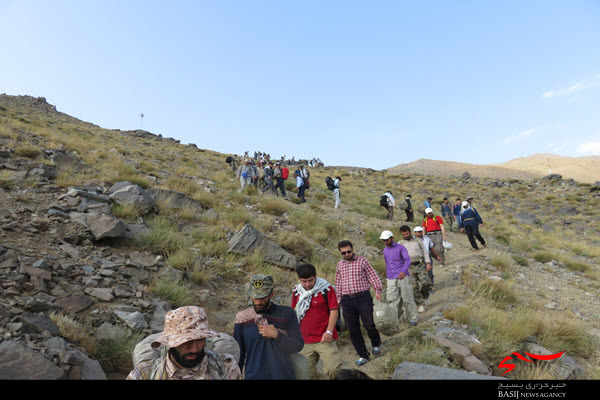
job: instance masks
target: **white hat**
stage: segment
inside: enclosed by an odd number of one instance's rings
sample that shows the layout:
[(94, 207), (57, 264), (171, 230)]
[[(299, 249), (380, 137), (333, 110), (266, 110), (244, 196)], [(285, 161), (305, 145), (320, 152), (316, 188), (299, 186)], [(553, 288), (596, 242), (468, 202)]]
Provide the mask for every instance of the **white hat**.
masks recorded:
[(382, 240), (387, 240), (392, 237), (394, 236), (392, 232), (387, 230), (385, 231), (383, 231), (380, 238)]
[(463, 201), (462, 203), (462, 207), (468, 206), (469, 205), (468, 201)]
[(413, 231), (415, 232), (419, 232), (423, 231), (423, 227), (421, 226), (416, 226)]
[(432, 213), (434, 212), (433, 209), (429, 208), (426, 208), (425, 211), (426, 215), (428, 213)]

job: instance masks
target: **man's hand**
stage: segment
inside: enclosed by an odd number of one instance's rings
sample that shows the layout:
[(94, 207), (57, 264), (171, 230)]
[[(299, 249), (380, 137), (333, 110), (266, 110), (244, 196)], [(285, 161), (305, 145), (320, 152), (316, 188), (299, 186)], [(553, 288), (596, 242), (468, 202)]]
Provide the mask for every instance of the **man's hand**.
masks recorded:
[(404, 279), (406, 276), (406, 274), (402, 272), (398, 275), (400, 276), (397, 278), (401, 280)]
[(375, 297), (377, 301), (381, 301), (382, 299), (382, 297), (380, 293), (375, 293)]
[(430, 272), (431, 272), (432, 269), (431, 264), (432, 263), (427, 263), (426, 266), (427, 271)]
[(272, 339), (277, 339), (279, 334), (277, 330), (274, 325), (267, 325), (263, 326), (258, 326), (259, 333), (263, 338)]
[(333, 335), (326, 332), (322, 335), (321, 342), (322, 343), (331, 343), (333, 340)]

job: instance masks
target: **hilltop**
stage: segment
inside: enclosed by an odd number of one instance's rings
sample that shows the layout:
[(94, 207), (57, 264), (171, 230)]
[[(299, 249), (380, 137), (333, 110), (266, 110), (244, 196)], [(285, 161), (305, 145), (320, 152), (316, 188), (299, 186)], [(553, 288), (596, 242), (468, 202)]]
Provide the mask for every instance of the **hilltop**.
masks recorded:
[(424, 159), (420, 159), (409, 163), (396, 165), (387, 170), (392, 173), (418, 174), (431, 176), (448, 177), (459, 177), (466, 173), (475, 177), (509, 180), (514, 179), (531, 181), (552, 174), (559, 174), (564, 179), (572, 179), (578, 182), (587, 183), (594, 183), (600, 180), (600, 156), (574, 157), (567, 157), (548, 154), (534, 154), (527, 157), (522, 157), (497, 164), (483, 165), (455, 162)]
[[(351, 239), (357, 253), (367, 257), (385, 283), (385, 268), (379, 236), (382, 230), (397, 232), (404, 219), (401, 207), (391, 223), (377, 201), (384, 190), (392, 189), (399, 203), (410, 192), (416, 205), (431, 196), (437, 210), (442, 199), (471, 195), (485, 222), (481, 230), (489, 245), (484, 251), (471, 252), (466, 237), (458, 231), (448, 234), (453, 245), (446, 266), (434, 266), (436, 284), (431, 303), (415, 328), (403, 323), (397, 331), (384, 336), (384, 352), (362, 369), (376, 379), (402, 379), (400, 374), (415, 363), (436, 373), (465, 373), (460, 379), (498, 378), (504, 371), (497, 365), (512, 352), (527, 351), (534, 354), (567, 352), (559, 362), (542, 367), (524, 364), (504, 376), (513, 379), (598, 379), (599, 295), (600, 187), (553, 176), (528, 180), (471, 176), (431, 176), (347, 167), (311, 168), (311, 188), (306, 192), (307, 203), (299, 204), (294, 197), (292, 181), (285, 184), (290, 194), (285, 200), (250, 188), (242, 191), (223, 154), (149, 132), (105, 129), (59, 112), (42, 98), (0, 95), (0, 348), (0, 377), (11, 379), (123, 379), (132, 367), (131, 354), (136, 342), (161, 328), (167, 309), (194, 303), (207, 309), (212, 328), (231, 335), (235, 313), (248, 305), (244, 288), (250, 273), (267, 273), (275, 276), (277, 304), (289, 304), (291, 290), (297, 280), (292, 268), (299, 262), (313, 262), (321, 276), (333, 282), (340, 239)], [(336, 211), (323, 179), (327, 176), (342, 176), (342, 206)], [(351, 367), (357, 358), (344, 331), (338, 340), (346, 366)], [(248, 233), (262, 245), (244, 250), (240, 242)], [(19, 370), (6, 360), (19, 360)]]

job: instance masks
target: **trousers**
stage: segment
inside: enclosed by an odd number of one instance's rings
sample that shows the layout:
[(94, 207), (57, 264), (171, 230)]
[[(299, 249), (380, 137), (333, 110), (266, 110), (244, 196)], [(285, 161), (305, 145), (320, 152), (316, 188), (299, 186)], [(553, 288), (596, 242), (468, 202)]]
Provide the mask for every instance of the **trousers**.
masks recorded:
[(361, 320), (373, 347), (378, 347), (381, 343), (381, 338), (374, 321), (373, 314), (373, 299), (370, 292), (366, 291), (353, 297), (343, 296), (341, 302), (343, 316), (350, 335), (350, 340), (358, 355), (363, 358), (369, 359), (369, 355), (360, 325)]

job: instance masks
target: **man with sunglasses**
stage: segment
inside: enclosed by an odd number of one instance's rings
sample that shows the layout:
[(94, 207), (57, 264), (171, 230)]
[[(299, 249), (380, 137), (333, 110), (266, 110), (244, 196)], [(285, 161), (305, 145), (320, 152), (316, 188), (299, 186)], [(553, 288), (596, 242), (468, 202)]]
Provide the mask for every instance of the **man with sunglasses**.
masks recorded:
[(360, 357), (355, 363), (360, 366), (368, 362), (370, 358), (361, 329), (361, 320), (371, 342), (373, 354), (377, 356), (381, 351), (381, 339), (373, 318), (373, 299), (369, 289), (373, 287), (376, 299), (381, 302), (382, 284), (376, 272), (365, 257), (354, 254), (351, 241), (344, 240), (338, 244), (338, 248), (343, 258), (337, 264), (335, 276), (335, 287), (338, 302), (342, 309), (342, 314), (349, 332), (351, 343)]

